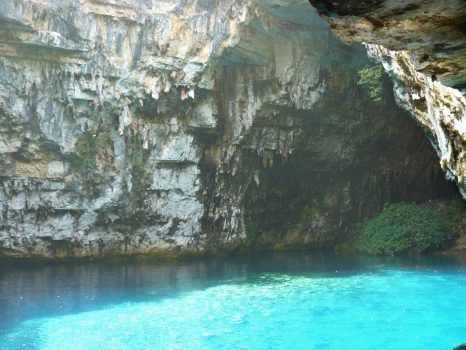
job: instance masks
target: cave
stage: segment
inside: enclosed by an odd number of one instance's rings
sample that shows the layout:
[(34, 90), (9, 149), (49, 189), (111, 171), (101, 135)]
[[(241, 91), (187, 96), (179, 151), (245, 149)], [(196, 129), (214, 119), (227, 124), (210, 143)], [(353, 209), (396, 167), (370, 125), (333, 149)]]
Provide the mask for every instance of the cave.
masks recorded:
[(0, 350), (245, 349), (462, 349), (466, 340), (466, 191), (465, 0), (361, 0), (143, 0), (0, 0)]
[[(96, 5), (82, 17), (72, 15), (84, 11), (79, 5), (70, 7), (65, 14), (47, 3), (7, 2), (0, 11), (9, 24), (2, 24), (2, 35), (8, 39), (8, 47), (0, 51), (1, 106), (0, 113), (1, 132), (0, 251), (6, 257), (82, 258), (140, 254), (179, 256), (215, 251), (330, 249), (353, 239), (357, 225), (381, 211), (386, 204), (401, 202), (425, 203), (449, 197), (448, 202), (460, 197), (454, 184), (461, 190), (461, 138), (451, 138), (448, 119), (442, 119), (443, 127), (432, 128), (425, 113), (436, 106), (426, 105), (428, 97), (406, 100), (405, 95), (421, 94), (422, 78), (405, 85), (390, 72), (388, 59), (381, 58), (359, 43), (348, 44), (333, 35), (330, 26), (305, 0), (287, 3), (256, 1), (250, 5), (214, 3), (220, 15), (213, 23), (207, 15), (212, 9), (208, 3), (199, 2), (194, 10), (198, 15), (189, 18), (187, 7), (148, 17), (146, 22), (124, 22), (143, 8), (136, 6), (121, 16), (104, 14), (115, 5)], [(178, 38), (172, 27), (181, 26), (192, 36)], [(395, 59), (409, 74), (409, 62)], [(33, 28), (50, 27), (45, 34)], [(214, 22), (214, 35), (208, 34)], [(187, 28), (200, 27), (194, 32)]]

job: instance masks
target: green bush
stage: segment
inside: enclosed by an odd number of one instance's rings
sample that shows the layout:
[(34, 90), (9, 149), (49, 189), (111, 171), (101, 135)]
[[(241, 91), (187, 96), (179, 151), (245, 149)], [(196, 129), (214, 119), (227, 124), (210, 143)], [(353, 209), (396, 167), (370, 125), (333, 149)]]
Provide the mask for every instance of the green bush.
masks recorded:
[(447, 222), (444, 217), (433, 210), (413, 203), (397, 203), (388, 205), (383, 210), (383, 211), (373, 218), (365, 220), (360, 230), (356, 244), (359, 251), (365, 252), (374, 255), (393, 255), (406, 252), (411, 252), (422, 253), (429, 250), (442, 247), (453, 235), (453, 228), (451, 223)]
[(253, 244), (256, 240), (259, 234), (259, 228), (257, 224), (252, 222), (248, 222), (245, 224), (246, 238), (246, 242), (249, 244)]
[(368, 65), (364, 67), (358, 72), (359, 78), (357, 84), (363, 86), (367, 89), (369, 96), (373, 101), (378, 103), (382, 101), (383, 87), (383, 81), (382, 79), (384, 70), (380, 63), (376, 65)]

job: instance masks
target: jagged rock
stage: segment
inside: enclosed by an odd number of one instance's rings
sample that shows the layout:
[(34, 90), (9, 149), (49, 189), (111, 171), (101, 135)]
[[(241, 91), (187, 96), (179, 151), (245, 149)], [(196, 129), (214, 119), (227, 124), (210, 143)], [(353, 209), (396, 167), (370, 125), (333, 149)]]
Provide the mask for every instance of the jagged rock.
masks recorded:
[(395, 79), (395, 94), (400, 105), (412, 113), (418, 121), (426, 130), (439, 156), (442, 169), (446, 172), (448, 177), (456, 182), (461, 193), (466, 199), (466, 99), (458, 90), (448, 87), (417, 71), (412, 64), (410, 53), (403, 51), (391, 51), (377, 45), (367, 45), (369, 54), (381, 60), (385, 68)]
[(461, 0), (431, 0), (427, 1), (415, 0), (392, 1), (372, 0), (363, 1), (345, 0), (341, 1), (309, 0), (330, 23), (333, 33), (347, 42), (365, 42), (371, 56), (381, 60), (385, 68), (394, 79), (396, 95), (401, 106), (409, 111), (426, 130), (439, 156), (441, 165), (449, 177), (456, 182), (464, 198), (466, 198), (466, 56), (466, 3)]
[(358, 1), (354, 0), (309, 0), (330, 23), (334, 34), (347, 42), (363, 42), (382, 46), (393, 51), (409, 51), (411, 64), (416, 71), (427, 75), (435, 75), (442, 84), (461, 90), (465, 89), (466, 75), (466, 36), (464, 30), (466, 26), (466, 4), (461, 0), (451, 0), (447, 1), (439, 0), (397, 0), (393, 1), (373, 0)]
[(208, 249), (231, 249), (253, 239), (262, 247), (327, 247), (348, 236), (352, 225), (391, 200), (424, 200), (451, 192), (434, 160), (435, 155), (422, 133), (389, 96), (380, 104), (373, 104), (363, 89), (356, 85), (357, 72), (367, 61), (363, 47), (349, 47), (332, 38), (325, 22), (318, 18), (305, 0), (273, 1), (113, 1), (5, 0), (0, 5), (0, 253), (5, 255), (59, 257), (117, 254), (175, 254), (198, 252)]

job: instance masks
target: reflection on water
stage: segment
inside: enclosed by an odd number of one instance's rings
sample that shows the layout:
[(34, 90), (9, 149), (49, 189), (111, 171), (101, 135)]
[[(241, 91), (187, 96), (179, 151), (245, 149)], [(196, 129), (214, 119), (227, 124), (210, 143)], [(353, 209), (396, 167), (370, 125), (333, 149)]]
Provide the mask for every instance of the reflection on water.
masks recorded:
[(464, 262), (452, 257), (386, 259), (306, 253), (289, 253), (169, 262), (113, 264), (108, 263), (77, 265), (22, 267), (3, 266), (0, 270), (0, 349), (28, 348), (47, 349), (107, 349), (138, 349), (195, 348), (216, 349), (220, 348), (245, 349), (271, 348), (285, 349), (292, 340), (297, 348), (331, 349), (350, 344), (356, 348), (384, 345), (380, 341), (391, 341), (385, 349), (398, 349), (437, 341), (440, 333), (449, 331), (440, 348), (447, 348), (466, 340), (466, 305), (466, 270)]

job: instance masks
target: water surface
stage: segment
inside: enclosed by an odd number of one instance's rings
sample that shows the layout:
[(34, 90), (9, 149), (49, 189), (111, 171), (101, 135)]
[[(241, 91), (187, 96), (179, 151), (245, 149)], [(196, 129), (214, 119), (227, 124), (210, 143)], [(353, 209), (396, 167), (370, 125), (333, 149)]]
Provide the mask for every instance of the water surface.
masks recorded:
[(138, 264), (132, 263), (26, 267), (3, 266), (0, 271), (0, 349), (87, 349), (329, 349), (450, 349), (466, 341), (466, 265), (454, 258), (429, 258), (375, 259), (302, 253), (290, 253), (175, 262)]

